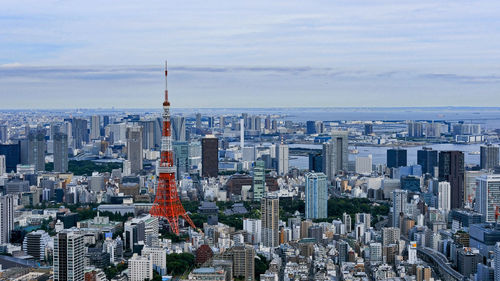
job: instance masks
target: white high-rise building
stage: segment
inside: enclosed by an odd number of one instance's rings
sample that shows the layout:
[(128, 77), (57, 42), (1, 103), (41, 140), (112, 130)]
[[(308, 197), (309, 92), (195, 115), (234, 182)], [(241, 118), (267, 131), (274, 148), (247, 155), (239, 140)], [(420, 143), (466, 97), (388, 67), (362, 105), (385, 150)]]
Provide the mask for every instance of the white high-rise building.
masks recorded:
[(483, 175), (477, 178), (476, 201), (476, 211), (482, 214), (485, 218), (485, 222), (495, 222), (495, 215), (497, 206), (500, 207), (500, 175)]
[(149, 256), (152, 262), (154, 270), (155, 270), (161, 275), (166, 275), (167, 273), (167, 262), (166, 258), (167, 252), (166, 248), (160, 247), (151, 247), (147, 246), (142, 249), (142, 256), (147, 257), (145, 256)]
[(370, 262), (375, 263), (382, 262), (382, 244), (380, 243), (370, 243), (369, 247), (370, 251)]
[(6, 159), (5, 155), (0, 155), (0, 176), (1, 176), (6, 173)]
[(405, 190), (394, 190), (392, 194), (392, 201), (393, 205), (392, 210), (392, 226), (395, 227), (400, 227), (400, 216), (406, 212), (407, 210), (407, 202), (408, 192)]
[(350, 215), (346, 213), (343, 213), (342, 218), (342, 220), (345, 226), (345, 229), (346, 233), (350, 233), (352, 229), (351, 227), (352, 225), (352, 219)]
[(411, 264), (416, 264), (418, 260), (417, 259), (417, 242), (413, 241), (409, 243), (408, 248), (408, 263)]
[(90, 136), (91, 140), (101, 139), (99, 138), (101, 137), (100, 130), (100, 116), (95, 115), (91, 117), (91, 127)]
[(84, 240), (83, 236), (75, 232), (68, 230), (64, 230), (59, 232), (54, 239), (54, 252), (53, 261), (54, 281), (79, 281), (84, 280)]
[(127, 127), (127, 158), (130, 162), (131, 168), (131, 173), (136, 174), (140, 172), (143, 168), (143, 156), (142, 133), (142, 127), (139, 126)]
[(371, 154), (366, 157), (357, 157), (356, 160), (355, 169), (357, 174), (366, 175), (370, 175), (372, 172), (372, 165), (373, 167), (372, 160), (372, 156)]
[(277, 146), (276, 155), (278, 167), (278, 171), (277, 171), (279, 175), (284, 175), (288, 173), (289, 169), (289, 149), (288, 145), (282, 143)]
[(252, 245), (258, 244), (261, 242), (262, 230), (262, 221), (258, 219), (244, 219), (243, 222), (243, 230), (248, 233), (249, 237), (248, 241), (249, 240), (250, 244), (254, 244)]
[(451, 209), (451, 186), (449, 182), (439, 182), (438, 189), (438, 209), (443, 210), (441, 211), (449, 212)]
[(152, 280), (153, 276), (153, 263), (150, 256), (140, 256), (136, 253), (128, 260), (129, 272), (129, 281), (143, 281), (147, 279)]
[(11, 232), (14, 228), (14, 199), (13, 195), (9, 194), (8, 195), (0, 196), (0, 244), (10, 243)]

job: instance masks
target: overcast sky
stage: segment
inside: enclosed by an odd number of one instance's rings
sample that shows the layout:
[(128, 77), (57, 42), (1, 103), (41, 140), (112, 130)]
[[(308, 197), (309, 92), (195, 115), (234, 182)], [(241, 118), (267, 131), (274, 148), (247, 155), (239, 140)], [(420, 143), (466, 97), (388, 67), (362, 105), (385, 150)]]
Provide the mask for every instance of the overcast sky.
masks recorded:
[(40, 108), (113, 107), (154, 108), (161, 103), (163, 87), (163, 60), (169, 60), (169, 86), (172, 106), (183, 107), (370, 106), (500, 106), (500, 1), (422, 0), (381, 0), (271, 1), (267, 0), (243, 1), (134, 1), (73, 0), (41, 1), (3, 0), (0, 9), (0, 108)]

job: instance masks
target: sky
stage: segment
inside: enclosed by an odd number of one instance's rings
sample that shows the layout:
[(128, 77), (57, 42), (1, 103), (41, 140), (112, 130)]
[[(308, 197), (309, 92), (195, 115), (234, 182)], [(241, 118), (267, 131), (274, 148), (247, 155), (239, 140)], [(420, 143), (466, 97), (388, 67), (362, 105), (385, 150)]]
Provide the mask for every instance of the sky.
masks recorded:
[(72, 0), (44, 1), (2, 0), (0, 12), (0, 109), (21, 108), (154, 108), (161, 104), (164, 86), (163, 63), (168, 59), (169, 71), (169, 90), (172, 106), (187, 108), (214, 107), (362, 107), (403, 106), (500, 106), (500, 0), (422, 0), (418, 1), (392, 0), (263, 1), (189, 1)]

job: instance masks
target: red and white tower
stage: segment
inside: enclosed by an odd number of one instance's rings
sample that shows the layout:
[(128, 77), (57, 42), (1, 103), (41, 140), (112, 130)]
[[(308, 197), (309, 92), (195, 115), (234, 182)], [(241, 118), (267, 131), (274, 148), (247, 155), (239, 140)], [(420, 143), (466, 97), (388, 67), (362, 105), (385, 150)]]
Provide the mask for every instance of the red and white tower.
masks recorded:
[(181, 216), (189, 223), (192, 228), (196, 229), (194, 224), (183, 207), (179, 198), (176, 185), (175, 174), (176, 168), (174, 164), (172, 145), (170, 111), (170, 103), (168, 100), (167, 73), (167, 64), (165, 61), (165, 99), (163, 103), (163, 124), (161, 144), (161, 155), (160, 164), (158, 168), (159, 178), (158, 188), (157, 188), (155, 200), (151, 209), (150, 214), (154, 216), (165, 218), (169, 223), (172, 230), (175, 234), (179, 235), (179, 216)]

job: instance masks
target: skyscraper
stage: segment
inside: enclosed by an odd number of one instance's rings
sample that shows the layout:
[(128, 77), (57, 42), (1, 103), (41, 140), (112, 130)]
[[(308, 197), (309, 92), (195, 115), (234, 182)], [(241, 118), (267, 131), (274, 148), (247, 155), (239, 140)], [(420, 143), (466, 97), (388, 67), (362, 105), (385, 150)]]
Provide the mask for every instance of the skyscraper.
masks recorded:
[(8, 140), (8, 129), (6, 125), (0, 125), (0, 144), (2, 143), (6, 143)]
[(500, 281), (500, 242), (498, 242), (495, 244), (494, 253), (494, 281)]
[(14, 228), (14, 196), (9, 194), (7, 195), (0, 196), (0, 244), (10, 243), (11, 232)]
[(53, 147), (54, 145), (54, 172), (65, 173), (68, 171), (68, 138), (66, 134), (62, 133), (55, 133), (54, 136)]
[(365, 124), (364, 127), (364, 134), (367, 135), (372, 135), (373, 133), (373, 124)]
[(7, 169), (6, 168), (6, 159), (5, 155), (0, 155), (0, 176), (1, 176), (6, 173)]
[(356, 157), (355, 168), (357, 174), (366, 175), (368, 175), (372, 173), (373, 165), (372, 156), (371, 154), (366, 157), (360, 157), (362, 156)]
[(486, 222), (495, 222), (497, 207), (500, 208), (500, 175), (483, 175), (477, 178), (476, 203), (476, 211), (480, 213), (484, 216)]
[(201, 123), (202, 125), (201, 119), (201, 115), (202, 114), (198, 113), (196, 115), (196, 129), (201, 129)]
[(439, 182), (438, 189), (438, 209), (443, 210), (441, 211), (449, 212), (451, 209), (451, 196), (450, 198), (451, 187), (449, 183), (447, 182)]
[(101, 136), (100, 131), (100, 116), (94, 115), (95, 116), (91, 116), (91, 129), (90, 136), (91, 140), (95, 140), (100, 139)]
[(481, 169), (486, 169), (486, 170), (495, 168), (499, 165), (499, 161), (500, 153), (499, 146), (495, 145), (487, 144), (489, 145), (484, 145), (480, 147), (480, 165)]
[(74, 118), (72, 120), (72, 132), (74, 144), (74, 148), (79, 149), (83, 148), (83, 143), (84, 143), (88, 142), (89, 138), (87, 120), (84, 119)]
[(283, 143), (280, 143), (276, 148), (276, 155), (278, 167), (277, 171), (279, 175), (284, 175), (288, 173), (289, 169), (289, 146)]
[(218, 139), (212, 135), (208, 135), (202, 139), (202, 177), (218, 177)]
[(390, 168), (395, 168), (407, 166), (407, 150), (397, 148), (399, 149), (388, 149), (387, 152), (387, 167)]
[(465, 170), (464, 153), (460, 151), (441, 151), (439, 154), (439, 181), (446, 181), (450, 183), (451, 187), (451, 209), (462, 208), (464, 201)]
[(172, 137), (174, 141), (186, 141), (186, 125), (185, 118), (181, 116), (174, 116), (172, 119)]
[(323, 168), (326, 175), (329, 181), (332, 181), (338, 173), (343, 171), (347, 171), (348, 167), (348, 131), (333, 131), (331, 141), (323, 144)]
[(328, 190), (326, 175), (322, 173), (314, 173), (310, 172), (305, 175), (306, 179), (305, 188), (306, 203), (305, 216), (306, 219), (312, 219), (327, 218), (327, 212)]
[(307, 121), (306, 124), (306, 134), (314, 134), (318, 133), (316, 131), (316, 122), (314, 121)]
[(44, 130), (38, 129), (30, 132), (28, 136), (28, 163), (35, 166), (35, 171), (45, 171), (45, 135)]
[(342, 220), (345, 226), (346, 233), (350, 233), (352, 229), (352, 219), (350, 215), (346, 213), (343, 213), (342, 218)]
[(184, 142), (173, 142), (174, 160), (175, 165), (177, 169), (176, 176), (176, 180), (180, 180), (185, 173), (189, 173), (189, 146), (188, 142), (182, 141)]
[(17, 165), (21, 163), (21, 148), (20, 141), (16, 142), (18, 143), (12, 144), (0, 144), (0, 155), (6, 156), (5, 157), (5, 163), (6, 173), (9, 173), (17, 170)]
[(432, 150), (432, 148), (424, 147), (423, 148), (423, 149), (417, 151), (417, 164), (421, 166), (422, 168), (422, 173), (425, 174), (429, 174), (433, 176), (436, 176), (434, 170), (434, 168), (438, 166), (438, 153), (436, 150)]
[(255, 280), (255, 251), (253, 247), (249, 245), (239, 245), (232, 248), (233, 258), (233, 266), (234, 270), (233, 275), (236, 277), (243, 276), (245, 281), (251, 281)]
[(411, 138), (419, 138), (423, 137), (423, 124), (424, 123), (411, 121), (411, 122), (408, 123), (408, 136)]
[(392, 226), (395, 227), (401, 227), (400, 222), (400, 218), (406, 211), (408, 192), (405, 190), (394, 190), (392, 194), (392, 201), (393, 205), (392, 210)]
[(262, 231), (262, 241), (264, 246), (271, 247), (277, 247), (279, 244), (279, 197), (273, 194), (269, 194), (261, 199), (261, 209)]
[(63, 230), (57, 234), (54, 239), (53, 267), (54, 275), (54, 281), (79, 281), (84, 280), (84, 241), (83, 236), (72, 231), (68, 230)]
[(262, 197), (265, 193), (266, 192), (265, 187), (265, 177), (266, 179), (265, 170), (265, 165), (264, 161), (258, 159), (255, 163), (253, 170), (253, 200), (256, 201), (260, 201)]
[(143, 158), (142, 135), (142, 127), (138, 126), (134, 126), (132, 127), (128, 127), (126, 132), (127, 142), (127, 158), (130, 162), (131, 166), (131, 174), (137, 174), (142, 170), (143, 166)]

